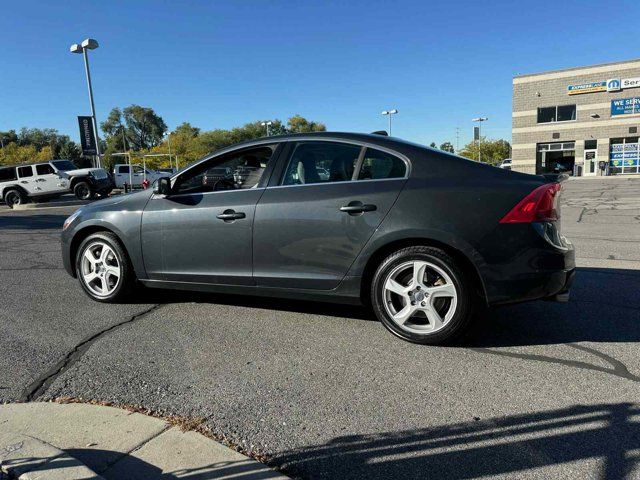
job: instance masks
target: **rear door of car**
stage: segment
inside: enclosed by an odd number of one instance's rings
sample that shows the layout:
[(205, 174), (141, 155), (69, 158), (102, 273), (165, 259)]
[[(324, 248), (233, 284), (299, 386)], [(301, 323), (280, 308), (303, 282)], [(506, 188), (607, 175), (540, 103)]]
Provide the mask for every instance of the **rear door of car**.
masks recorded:
[(337, 287), (368, 240), (390, 210), (405, 183), (409, 170), (409, 161), (401, 155), (382, 148), (341, 141), (315, 140), (289, 142), (269, 185), (257, 206), (254, 223), (253, 260), (254, 278), (258, 286), (329, 290)]
[(34, 174), (34, 169), (32, 165), (26, 165), (17, 167), (18, 180), (18, 184), (27, 192), (29, 196), (37, 195), (38, 191), (37, 188), (37, 184), (36, 180), (37, 178)]

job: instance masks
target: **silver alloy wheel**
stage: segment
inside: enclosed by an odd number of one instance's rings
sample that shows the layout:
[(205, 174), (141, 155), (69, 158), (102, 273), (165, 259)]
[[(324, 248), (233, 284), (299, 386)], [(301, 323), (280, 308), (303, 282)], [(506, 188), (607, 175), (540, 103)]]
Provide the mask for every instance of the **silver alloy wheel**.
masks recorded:
[(384, 301), (386, 312), (399, 327), (407, 331), (420, 334), (436, 332), (445, 326), (451, 319), (456, 312), (458, 292), (449, 275), (440, 267), (430, 262), (418, 260), (411, 260), (403, 263), (395, 267), (386, 277), (384, 281)]
[(99, 240), (88, 245), (85, 249), (80, 262), (80, 273), (85, 284), (90, 291), (95, 295), (99, 297), (105, 297), (110, 295), (117, 287), (120, 281), (121, 273), (121, 267), (119, 259), (111, 246)]

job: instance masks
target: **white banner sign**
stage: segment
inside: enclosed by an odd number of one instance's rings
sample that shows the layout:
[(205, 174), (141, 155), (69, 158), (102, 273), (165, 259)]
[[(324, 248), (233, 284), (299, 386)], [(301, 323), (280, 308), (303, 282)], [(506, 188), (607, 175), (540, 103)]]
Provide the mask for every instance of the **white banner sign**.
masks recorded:
[(635, 88), (640, 87), (640, 77), (636, 77), (634, 78), (622, 79), (621, 85), (622, 89), (633, 88)]

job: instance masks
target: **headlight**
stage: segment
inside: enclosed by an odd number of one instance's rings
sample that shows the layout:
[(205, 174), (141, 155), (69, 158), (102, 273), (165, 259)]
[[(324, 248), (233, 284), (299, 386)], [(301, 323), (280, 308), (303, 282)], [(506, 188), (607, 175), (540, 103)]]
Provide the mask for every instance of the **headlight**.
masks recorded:
[(78, 216), (81, 212), (81, 209), (78, 209), (70, 216), (64, 222), (62, 230), (64, 231)]

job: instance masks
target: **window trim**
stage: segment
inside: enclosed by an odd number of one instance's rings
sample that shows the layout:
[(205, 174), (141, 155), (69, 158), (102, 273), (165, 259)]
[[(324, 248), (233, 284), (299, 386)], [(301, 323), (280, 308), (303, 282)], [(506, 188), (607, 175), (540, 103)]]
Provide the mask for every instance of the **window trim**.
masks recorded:
[[(383, 146), (361, 141), (349, 139), (329, 138), (302, 137), (288, 140), (282, 143), (288, 144), (287, 148), (282, 156), (281, 167), (277, 175), (272, 175), (272, 178), (266, 188), (281, 188), (321, 186), (368, 182), (393, 181), (407, 180), (410, 176), (412, 168), (410, 160), (404, 155), (396, 151)], [(280, 185), (284, 175), (294, 148), (297, 143), (322, 141), (360, 146), (361, 150), (351, 180), (336, 182), (325, 182), (305, 184)], [(401, 177), (378, 179), (372, 179), (358, 180), (357, 178), (368, 148), (381, 151), (397, 157), (404, 162), (406, 166), (405, 175)], [(274, 185), (274, 178), (277, 178)]]
[[(16, 167), (16, 173), (18, 178), (29, 178), (35, 176), (33, 165), (22, 165)], [(19, 170), (23, 168), (30, 168), (31, 170), (31, 175), (23, 176), (21, 174)]]
[[(537, 107), (536, 114), (536, 124), (541, 125), (560, 123), (574, 122), (578, 122), (577, 109), (577, 104), (564, 104), (560, 105), (541, 107)], [(576, 119), (564, 120), (557, 120), (558, 116), (558, 109), (561, 107), (566, 107), (571, 106), (575, 107)], [(540, 109), (555, 108), (555, 118), (556, 120), (548, 122), (540, 122), (539, 119)]]

